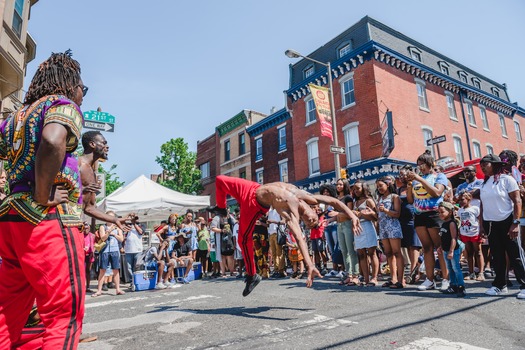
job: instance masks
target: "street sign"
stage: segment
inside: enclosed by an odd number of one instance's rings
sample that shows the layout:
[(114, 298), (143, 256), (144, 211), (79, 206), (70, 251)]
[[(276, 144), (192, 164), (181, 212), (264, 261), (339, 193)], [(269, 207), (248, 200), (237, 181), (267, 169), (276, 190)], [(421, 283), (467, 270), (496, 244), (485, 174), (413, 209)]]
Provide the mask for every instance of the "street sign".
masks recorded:
[(435, 144), (441, 143), (446, 141), (446, 136), (444, 135), (440, 135), (442, 136), (438, 136), (431, 139), (428, 139), (426, 142), (427, 146), (431, 146)]
[(85, 120), (93, 121), (98, 122), (112, 124), (116, 123), (115, 122), (115, 117), (109, 113), (105, 112), (93, 111), (86, 111), (83, 113), (84, 119)]
[(344, 147), (338, 146), (330, 145), (330, 152), (332, 153), (341, 154), (345, 154), (345, 150)]
[(84, 124), (83, 124), (85, 128), (91, 129), (108, 132), (114, 132), (114, 124), (110, 123), (97, 122), (86, 120), (85, 119)]

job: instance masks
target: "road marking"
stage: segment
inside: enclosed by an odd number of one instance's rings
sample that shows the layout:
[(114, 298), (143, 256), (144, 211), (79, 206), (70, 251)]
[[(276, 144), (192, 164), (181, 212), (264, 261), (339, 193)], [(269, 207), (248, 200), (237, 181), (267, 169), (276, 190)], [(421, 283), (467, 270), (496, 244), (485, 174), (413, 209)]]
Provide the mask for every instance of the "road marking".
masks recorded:
[(178, 322), (176, 323), (172, 323), (158, 327), (158, 330), (166, 333), (177, 334), (182, 334), (191, 329), (194, 328), (198, 327), (202, 325), (202, 323), (198, 322)]
[(413, 342), (405, 346), (398, 348), (400, 350), (425, 350), (430, 349), (449, 350), (487, 350), (489, 349), (473, 346), (465, 343), (455, 342), (451, 342), (444, 339), (436, 338), (430, 338), (426, 337), (419, 340)]
[(115, 304), (130, 302), (141, 300), (148, 299), (148, 297), (135, 297), (131, 298), (125, 299), (120, 299), (105, 301), (100, 302), (88, 303), (85, 304), (85, 308), (93, 308), (97, 307), (110, 305)]

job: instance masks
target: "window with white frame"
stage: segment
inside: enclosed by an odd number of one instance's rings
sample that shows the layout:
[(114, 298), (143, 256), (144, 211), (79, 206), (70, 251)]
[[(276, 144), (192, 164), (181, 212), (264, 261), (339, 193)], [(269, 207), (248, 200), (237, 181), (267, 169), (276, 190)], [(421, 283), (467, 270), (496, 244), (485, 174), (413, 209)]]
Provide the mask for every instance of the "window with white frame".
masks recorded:
[(454, 95), (451, 93), (447, 91), (445, 93), (447, 105), (449, 116), (452, 119), (457, 120), (457, 116), (454, 101)]
[(199, 168), (201, 172), (201, 177), (199, 178), (203, 179), (208, 178), (210, 175), (210, 164), (211, 163), (207, 162), (200, 165)]
[(427, 127), (423, 127), (425, 128), (422, 128), (424, 141), (424, 147), (431, 152), (432, 156), (434, 156), (434, 148), (432, 145), (430, 146), (427, 145), (427, 140), (429, 140), (433, 138), (433, 130)]
[(500, 113), (498, 113), (499, 121), (502, 134), (502, 136), (507, 137), (507, 131), (505, 121), (505, 117)]
[(422, 60), (421, 50), (418, 49), (418, 48), (411, 46), (412, 47), (408, 47), (408, 49), (410, 53), (410, 57), (415, 60), (419, 62), (423, 61)]
[(306, 125), (310, 124), (316, 121), (316, 113), (315, 104), (313, 99), (310, 95), (309, 97), (305, 98), (306, 118)]
[(343, 127), (343, 129), (345, 140), (346, 150), (347, 164), (349, 164), (361, 161), (360, 146), (358, 127), (358, 123), (353, 123)]
[(230, 159), (230, 140), (226, 140), (224, 143), (224, 159), (225, 161), (229, 161)]
[(473, 145), (474, 157), (476, 158), (480, 158), (481, 156), (481, 146), (479, 142), (477, 141), (473, 141)]
[(259, 168), (261, 169), (257, 169), (255, 174), (256, 182), (260, 184), (263, 184), (264, 179), (263, 178), (263, 168)]
[(14, 12), (12, 26), (13, 31), (16, 33), (19, 38), (20, 38), (22, 33), (23, 15), (24, 0), (15, 0)]
[(488, 144), (486, 144), (487, 155), (488, 154), (494, 154), (494, 150), (492, 145)]
[(351, 46), (349, 42), (348, 44), (347, 44), (343, 46), (338, 49), (338, 57), (340, 58), (344, 56), (350, 52), (351, 50)]
[(428, 103), (426, 91), (425, 83), (423, 80), (417, 79), (415, 81), (417, 89), (418, 98), (419, 104), (420, 109), (428, 110)]
[(488, 122), (487, 115), (485, 107), (481, 106), (479, 106), (480, 112), (480, 116), (483, 124), (483, 128), (486, 130), (489, 130), (489, 126)]
[(521, 132), (520, 127), (520, 125), (518, 121), (514, 121), (514, 128), (516, 135), (516, 137), (517, 141), (521, 142), (522, 140)]
[(465, 83), (469, 83), (467, 81), (467, 73), (463, 71), (458, 71), (458, 75), (460, 80), (461, 81)]
[(475, 77), (473, 78), (472, 79), (473, 84), (476, 88), (481, 89), (481, 83), (480, 79), (479, 79)]
[(465, 102), (467, 111), (468, 119), (470, 125), (475, 126), (476, 126), (475, 116), (474, 115), (472, 103), (471, 101), (466, 100)]
[(440, 69), (441, 72), (446, 75), (449, 75), (449, 67), (448, 63), (444, 62), (445, 61), (442, 61), (438, 62)]
[(319, 174), (320, 170), (320, 164), (318, 146), (318, 138), (313, 138), (307, 142), (308, 161), (309, 167), (309, 175), (312, 175)]
[(288, 182), (288, 161), (286, 160), (284, 160), (279, 162), (279, 169), (280, 181), (283, 182)]
[(342, 106), (343, 108), (351, 105), (355, 103), (354, 82), (353, 76), (353, 72), (352, 72), (340, 79), (342, 99)]
[(499, 89), (493, 87), (492, 90), (493, 94), (497, 97), (499, 97)]
[(239, 137), (239, 155), (242, 155), (246, 153), (245, 140), (245, 134), (244, 132), (240, 134), (239, 133), (238, 139)]
[(305, 79), (308, 78), (314, 74), (314, 66), (312, 65), (308, 67), (304, 70), (304, 77)]
[(453, 136), (453, 141), (456, 159), (457, 162), (459, 163), (463, 163), (464, 161), (463, 152), (462, 147), (461, 138), (457, 136)]
[(278, 128), (278, 139), (279, 151), (285, 150), (287, 148), (286, 141), (286, 128), (285, 126)]
[(256, 155), (255, 153), (255, 160), (258, 161), (262, 160), (263, 156), (263, 148), (262, 137), (260, 137), (255, 140)]

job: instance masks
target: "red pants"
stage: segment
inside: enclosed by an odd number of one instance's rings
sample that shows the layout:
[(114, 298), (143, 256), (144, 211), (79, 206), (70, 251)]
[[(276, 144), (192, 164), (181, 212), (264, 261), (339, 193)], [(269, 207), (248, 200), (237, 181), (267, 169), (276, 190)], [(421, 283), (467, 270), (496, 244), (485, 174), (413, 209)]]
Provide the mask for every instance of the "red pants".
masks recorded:
[(226, 208), (226, 196), (230, 195), (237, 200), (240, 208), (240, 212), (238, 241), (242, 251), (247, 275), (252, 276), (256, 274), (256, 270), (253, 245), (253, 232), (256, 220), (270, 210), (262, 206), (256, 201), (256, 191), (260, 184), (243, 179), (220, 175), (216, 177), (216, 205), (221, 208)]
[(31, 309), (36, 298), (39, 314), (45, 327), (45, 332), (42, 332), (42, 349), (76, 349), (81, 332), (84, 309), (85, 285), (83, 235), (77, 228), (63, 227), (59, 220), (51, 214), (37, 226), (24, 221), (12, 210), (8, 215), (0, 218), (0, 254), (2, 261), (0, 268), (0, 349), (9, 349), (20, 345), (22, 330), (28, 318)]

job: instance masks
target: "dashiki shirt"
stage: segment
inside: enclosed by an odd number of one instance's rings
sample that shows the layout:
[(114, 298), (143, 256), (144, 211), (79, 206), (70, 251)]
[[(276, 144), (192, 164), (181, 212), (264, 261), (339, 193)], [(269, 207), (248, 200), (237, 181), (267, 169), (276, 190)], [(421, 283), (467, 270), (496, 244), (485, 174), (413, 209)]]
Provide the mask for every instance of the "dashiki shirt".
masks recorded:
[(52, 208), (38, 204), (33, 198), (33, 190), (35, 179), (36, 154), (42, 137), (43, 127), (51, 123), (57, 123), (65, 126), (68, 132), (66, 142), (66, 153), (60, 169), (53, 184), (62, 186), (68, 190), (70, 200), (56, 207), (56, 211), (60, 220), (64, 226), (78, 226), (82, 223), (81, 216), (81, 183), (77, 157), (74, 152), (77, 148), (80, 139), (83, 120), (82, 112), (74, 102), (61, 95), (49, 95), (41, 98), (30, 105), (24, 105), (15, 114), (11, 115), (0, 124), (0, 158), (7, 161), (7, 178), (10, 190), (10, 194), (0, 206), (0, 217), (6, 214), (12, 209), (28, 222), (37, 225), (41, 222)]
[[(440, 197), (435, 198), (430, 195), (425, 188), (420, 182), (413, 180), (414, 202), (413, 204), (414, 208), (414, 213), (417, 215), (426, 212), (433, 211), (437, 211), (439, 204), (443, 201), (443, 197), (444, 191)], [(441, 184), (446, 187), (448, 185), (448, 181), (446, 177), (443, 173), (430, 173), (425, 175), (421, 175), (423, 179), (427, 181), (430, 185), (434, 186), (437, 184)]]

